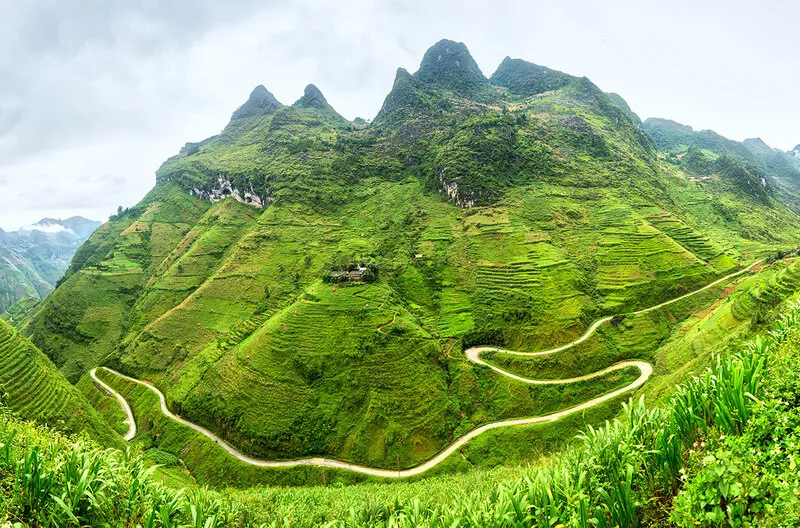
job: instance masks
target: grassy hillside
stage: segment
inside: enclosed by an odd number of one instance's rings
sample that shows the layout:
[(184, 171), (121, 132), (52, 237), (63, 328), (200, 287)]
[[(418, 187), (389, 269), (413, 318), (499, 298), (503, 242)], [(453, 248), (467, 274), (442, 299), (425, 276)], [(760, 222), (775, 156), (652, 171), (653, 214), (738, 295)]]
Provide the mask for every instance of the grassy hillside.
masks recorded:
[[(763, 266), (758, 271), (718, 285), (681, 301), (639, 316), (626, 316), (617, 325), (607, 324), (586, 342), (548, 358), (520, 358), (503, 354), (485, 355), (485, 359), (509, 371), (533, 378), (564, 378), (591, 372), (625, 359), (646, 359), (655, 366), (655, 373), (640, 392), (653, 401), (662, 401), (682, 379), (708, 365), (714, 353), (729, 347), (736, 348), (772, 319), (775, 306), (793, 294), (800, 271), (797, 261), (790, 259)], [(212, 441), (183, 426), (165, 418), (159, 410), (157, 398), (148, 390), (102, 371), (103, 379), (126, 397), (134, 408), (140, 432), (135, 444), (146, 450), (157, 449), (180, 456), (198, 482), (243, 486), (266, 483), (288, 485), (356, 482), (365, 479), (353, 473), (306, 467), (276, 470), (251, 467), (232, 458)], [(496, 430), (481, 435), (424, 477), (495, 467), (499, 465), (524, 465), (565, 446), (585, 423), (598, 423), (615, 416), (624, 397), (555, 423)], [(631, 378), (607, 376), (573, 386), (529, 387), (501, 376), (491, 389), (496, 395), (497, 418), (534, 415), (568, 407), (626, 384)], [(455, 372), (473, 368), (462, 356), (459, 346), (453, 348), (450, 361)], [(242, 391), (242, 417), (252, 416), (246, 407), (257, 405), (257, 399)], [(388, 446), (396, 453), (405, 445)], [(396, 468), (405, 466), (398, 455)], [(776, 292), (772, 296), (761, 292)]]
[(68, 383), (52, 362), (38, 350), (24, 337), (4, 322), (0, 320), (0, 398), (6, 407), (19, 415), (68, 433), (84, 432), (109, 445), (118, 446), (122, 444), (107, 424), (95, 411), (84, 396), (74, 387)]
[[(466, 361), (461, 350), (473, 344), (498, 344), (521, 350), (539, 350), (577, 338), (598, 317), (634, 311), (691, 291), (779, 249), (797, 246), (798, 218), (747, 172), (734, 167), (709, 182), (696, 182), (676, 166), (660, 160), (653, 144), (629, 108), (585, 79), (564, 75), (547, 85), (542, 68), (522, 61), (505, 61), (491, 81), (483, 76), (462, 45), (444, 41), (430, 50), (416, 74), (399, 70), (393, 88), (372, 126), (349, 124), (311, 86), (294, 106), (283, 106), (263, 87), (257, 88), (219, 135), (187, 146), (158, 170), (156, 187), (142, 202), (101, 227), (78, 252), (64, 282), (21, 327), (73, 382), (100, 362), (158, 385), (173, 411), (216, 432), (253, 457), (280, 458), (325, 455), (382, 467), (406, 467), (431, 456), (462, 433), (490, 420), (538, 414), (597, 396), (603, 385), (568, 394), (518, 385)], [(631, 358), (650, 354), (674, 329), (661, 321)], [(369, 269), (369, 281), (340, 284), (331, 275), (361, 266)], [(588, 350), (585, 364), (606, 368), (619, 354)], [(575, 358), (551, 368), (566, 372)]]

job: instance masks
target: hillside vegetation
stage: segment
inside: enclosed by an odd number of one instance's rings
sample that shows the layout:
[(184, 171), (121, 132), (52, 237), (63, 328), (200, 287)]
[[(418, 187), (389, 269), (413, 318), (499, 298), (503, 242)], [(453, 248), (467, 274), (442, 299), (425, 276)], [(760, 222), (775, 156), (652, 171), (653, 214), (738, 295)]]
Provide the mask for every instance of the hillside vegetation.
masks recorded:
[(0, 497), (1, 521), (18, 521), (38, 526), (93, 525), (126, 526), (314, 526), (347, 527), (370, 526), (490, 527), (615, 526), (795, 526), (800, 517), (795, 461), (800, 448), (796, 436), (800, 381), (795, 366), (800, 348), (800, 306), (793, 303), (768, 336), (719, 355), (710, 368), (681, 384), (663, 408), (649, 408), (643, 400), (627, 402), (622, 417), (598, 428), (588, 427), (578, 438), (575, 446), (544, 464), (527, 468), (461, 475), (392, 486), (369, 484), (345, 488), (260, 489), (244, 492), (197, 490), (174, 492), (156, 481), (142, 459), (99, 449), (90, 442), (75, 442), (4, 415), (0, 421), (0, 476), (5, 488)]
[(79, 247), (100, 224), (81, 217), (74, 217), (66, 220), (43, 219), (36, 223), (16, 231), (7, 232), (0, 229), (0, 313), (7, 320), (23, 317), (30, 305), (40, 300), (53, 290), (68, 267), (73, 255)]
[[(777, 251), (797, 246), (798, 217), (746, 167), (732, 162), (709, 181), (695, 181), (682, 166), (663, 160), (638, 119), (619, 96), (606, 94), (588, 80), (508, 58), (490, 79), (482, 74), (463, 44), (443, 40), (428, 51), (414, 74), (398, 69), (394, 85), (372, 125), (348, 123), (312, 85), (292, 107), (280, 104), (265, 87), (257, 87), (219, 135), (186, 146), (158, 170), (156, 187), (138, 204), (116, 216), (95, 232), (77, 253), (63, 283), (21, 324), (22, 331), (95, 400), (85, 374), (98, 363), (157, 385), (174, 413), (213, 431), (249, 456), (272, 460), (324, 456), (382, 468), (409, 467), (426, 460), (467, 431), (494, 420), (544, 414), (607, 392), (621, 380), (603, 380), (573, 393), (519, 384), (466, 360), (462, 350), (473, 345), (499, 345), (519, 351), (543, 350), (577, 338), (598, 318), (636, 311), (694, 290)], [(592, 342), (586, 356), (554, 356), (547, 368), (562, 377), (586, 364), (600, 370), (623, 358), (648, 358), (678, 330), (675, 326), (706, 306), (692, 303), (673, 321), (659, 320), (636, 348)], [(192, 436), (161, 425), (153, 412), (149, 445), (192, 459), (202, 482), (258, 481), (256, 473), (202, 460)], [(339, 282), (342, 272), (364, 268), (363, 280)], [(148, 403), (128, 387), (130, 399), (149, 417)], [(323, 481), (317, 471), (286, 479)], [(591, 418), (603, 420), (617, 410), (599, 409)], [(755, 312), (745, 312), (732, 326), (751, 320)]]
[(667, 162), (679, 167), (692, 177), (698, 178), (702, 181), (728, 179), (742, 190), (751, 194), (772, 193), (796, 213), (800, 208), (800, 159), (791, 152), (784, 152), (770, 147), (760, 139), (748, 139), (741, 143), (725, 138), (710, 130), (696, 131), (690, 127), (669, 120), (650, 118), (643, 123), (644, 128), (653, 139), (655, 144), (665, 155)]
[(0, 319), (0, 401), (8, 409), (31, 420), (71, 433), (85, 432), (100, 442), (117, 447), (122, 445), (112, 430), (77, 389), (68, 383), (52, 362), (25, 338)]

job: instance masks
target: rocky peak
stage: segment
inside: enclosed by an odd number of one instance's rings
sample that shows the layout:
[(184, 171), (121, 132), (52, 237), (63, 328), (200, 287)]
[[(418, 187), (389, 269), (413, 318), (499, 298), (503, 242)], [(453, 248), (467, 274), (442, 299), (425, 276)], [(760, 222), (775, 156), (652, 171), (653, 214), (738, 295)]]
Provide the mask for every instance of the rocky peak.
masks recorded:
[(800, 161), (800, 144), (798, 144), (793, 150), (788, 153), (795, 159)]
[(418, 83), (415, 79), (408, 71), (401, 67), (397, 70), (392, 89), (385, 99), (381, 109), (375, 119), (375, 123), (385, 120), (390, 114), (411, 112), (419, 102), (418, 89)]
[(465, 44), (444, 39), (438, 42), (425, 53), (419, 69), (413, 76), (421, 82), (432, 84), (461, 93), (471, 94), (490, 83), (483, 75), (477, 64), (469, 52)]
[(330, 106), (321, 91), (313, 84), (309, 84), (304, 90), (304, 94), (293, 106), (297, 108), (309, 108), (326, 109)]
[(258, 85), (251, 93), (247, 101), (234, 112), (231, 119), (234, 120), (251, 117), (271, 114), (276, 110), (283, 106), (263, 85)]

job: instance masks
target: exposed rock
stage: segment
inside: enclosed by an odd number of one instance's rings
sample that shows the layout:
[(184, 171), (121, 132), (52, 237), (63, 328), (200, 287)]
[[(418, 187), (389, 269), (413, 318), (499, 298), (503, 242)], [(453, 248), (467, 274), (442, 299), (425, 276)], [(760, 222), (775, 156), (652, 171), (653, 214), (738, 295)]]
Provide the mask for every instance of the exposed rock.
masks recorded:
[(454, 181), (448, 181), (446, 177), (447, 171), (446, 167), (441, 167), (438, 172), (439, 192), (447, 195), (451, 202), (460, 207), (465, 208), (469, 208), (473, 207), (476, 200), (474, 196), (466, 196), (461, 193), (458, 186), (458, 183)]
[(242, 191), (233, 185), (228, 176), (220, 174), (217, 177), (217, 185), (212, 190), (208, 191), (196, 188), (189, 190), (190, 195), (196, 196), (214, 203), (218, 202), (226, 198), (232, 197), (238, 201), (245, 204), (260, 208), (264, 208), (271, 204), (274, 198), (270, 195), (264, 196), (260, 196), (252, 189)]

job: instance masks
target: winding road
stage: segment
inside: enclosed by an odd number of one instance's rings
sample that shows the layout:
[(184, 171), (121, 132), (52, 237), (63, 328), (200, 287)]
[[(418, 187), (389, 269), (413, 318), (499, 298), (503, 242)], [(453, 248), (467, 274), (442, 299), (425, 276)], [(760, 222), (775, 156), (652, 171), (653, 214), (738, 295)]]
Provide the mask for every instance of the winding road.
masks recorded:
[(97, 368), (95, 368), (90, 371), (90, 375), (97, 384), (107, 393), (116, 397), (126, 415), (124, 423), (128, 424), (128, 432), (122, 437), (127, 441), (132, 441), (135, 437), (137, 433), (137, 426), (131, 407), (122, 395), (117, 392), (104, 382), (98, 378), (96, 374)]
[[(529, 357), (550, 355), (570, 348), (588, 339), (603, 324), (610, 321), (613, 317), (609, 316), (596, 320), (581, 337), (569, 343), (549, 350), (537, 352), (518, 352), (495, 347), (471, 347), (464, 352), (469, 361), (485, 366), (506, 377), (525, 383), (536, 385), (568, 384), (591, 379), (630, 367), (636, 367), (640, 372), (639, 377), (630, 384), (587, 401), (576, 406), (546, 415), (493, 422), (477, 427), (460, 437), (432, 458), (414, 467), (400, 470), (391, 470), (358, 465), (338, 460), (318, 457), (283, 461), (271, 461), (256, 459), (245, 455), (210, 431), (172, 413), (168, 408), (164, 394), (151, 383), (127, 376), (106, 367), (93, 368), (89, 375), (105, 390), (115, 396), (128, 416), (129, 431), (123, 438), (131, 440), (136, 436), (136, 422), (131, 408), (125, 398), (97, 377), (97, 369), (101, 368), (114, 375), (147, 388), (158, 396), (162, 413), (171, 419), (192, 429), (214, 441), (232, 456), (243, 462), (254, 466), (268, 468), (285, 468), (301, 466), (315, 466), (346, 470), (382, 478), (402, 478), (420, 475), (436, 466), (474, 438), (487, 431), (499, 428), (552, 422), (572, 414), (583, 411), (641, 387), (653, 373), (652, 364), (642, 361), (624, 361), (590, 374), (573, 378), (554, 380), (543, 380), (529, 379), (510, 373), (483, 361), (480, 356), (484, 352), (492, 351)], [(639, 315), (653, 311), (701, 292), (730, 279), (748, 272), (764, 260), (760, 260), (745, 268), (721, 278), (697, 290), (651, 307), (634, 312), (628, 315)]]

